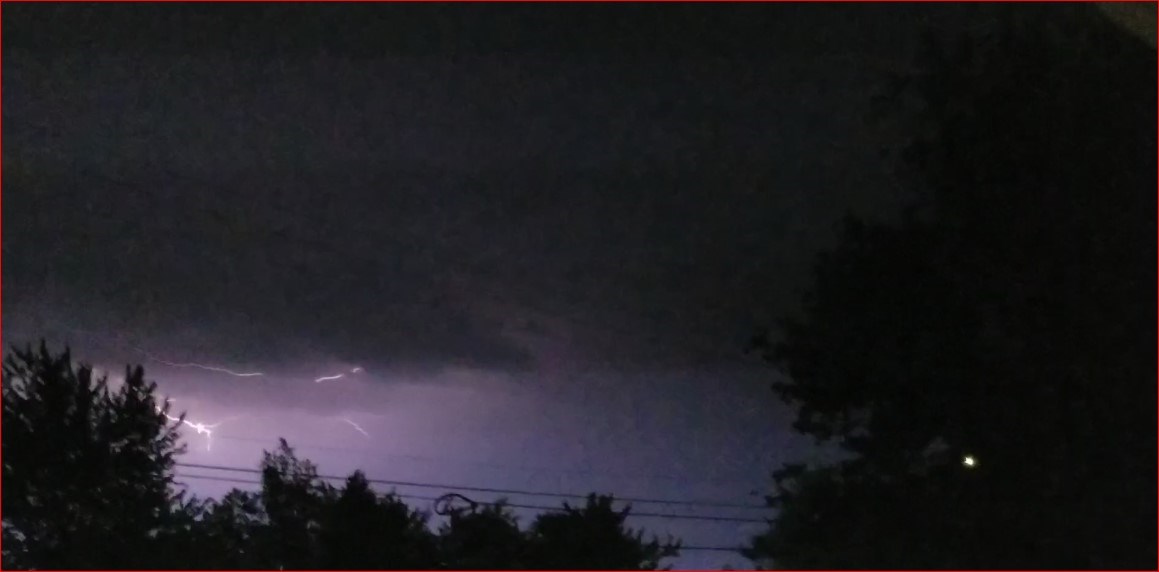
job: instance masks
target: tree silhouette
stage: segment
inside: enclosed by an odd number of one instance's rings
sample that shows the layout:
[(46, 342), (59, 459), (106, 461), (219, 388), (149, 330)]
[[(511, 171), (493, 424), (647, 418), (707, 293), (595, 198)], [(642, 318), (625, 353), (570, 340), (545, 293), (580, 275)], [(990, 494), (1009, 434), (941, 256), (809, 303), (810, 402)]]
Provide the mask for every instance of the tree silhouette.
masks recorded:
[(3, 365), (3, 416), (2, 420), (4, 567), (67, 568), (136, 568), (157, 566), (163, 556), (158, 550), (182, 499), (171, 490), (173, 456), (180, 452), (175, 427), (170, 425), (153, 397), (156, 384), (146, 383), (142, 368), (127, 369), (123, 386), (110, 390), (106, 377), (94, 378), (91, 367), (73, 364), (69, 350), (53, 356), (42, 341), (39, 351), (14, 349)]
[(680, 544), (670, 538), (662, 544), (658, 539), (643, 541), (643, 531), (632, 531), (623, 525), (630, 512), (630, 506), (618, 511), (613, 508), (614, 497), (591, 494), (584, 507), (577, 508), (564, 503), (563, 512), (539, 514), (529, 530), (529, 564), (536, 569), (581, 569), (656, 570), (664, 558), (678, 555)]
[(193, 559), (200, 567), (208, 569), (271, 569), (277, 567), (277, 556), (269, 542), (270, 538), (266, 532), (269, 522), (263, 507), (260, 494), (233, 489), (218, 501), (211, 501), (205, 506), (192, 533), (194, 538), (191, 544), (195, 547)]
[(332, 569), (576, 569), (656, 569), (663, 558), (678, 555), (678, 542), (643, 541), (643, 532), (623, 527), (630, 509), (612, 510), (613, 497), (590, 497), (585, 507), (575, 509), (565, 503), (563, 513), (540, 515), (528, 531), (522, 531), (503, 501), (471, 510), (453, 511), (436, 536), (427, 526), (427, 516), (408, 507), (396, 494), (378, 495), (361, 472), (354, 472), (339, 491), (321, 482), (312, 463), (298, 459), (286, 442), (281, 440), (278, 450), (264, 455), (262, 493), (256, 497), (235, 490), (219, 503), (211, 503), (200, 521), (205, 542), (220, 552), (217, 567), (298, 569), (318, 562), (318, 567)]
[(451, 569), (472, 570), (527, 569), (528, 543), (524, 532), (520, 529), (516, 518), (506, 506), (504, 500), (492, 505), (485, 506), (478, 510), (457, 510), (450, 513), (448, 522), (439, 529), (439, 543), (444, 565)]
[(333, 487), (319, 479), (315, 465), (307, 460), (299, 460), (290, 446), (282, 438), (276, 451), (264, 453), (261, 465), (262, 487), (261, 498), (268, 522), (264, 534), (277, 560), (277, 567), (285, 569), (316, 568), (321, 557), (320, 532), (328, 507), (335, 501), (336, 493)]
[(399, 498), (392, 494), (381, 496), (371, 489), (366, 477), (360, 472), (355, 472), (347, 480), (337, 499), (329, 507), (322, 531), (323, 567), (329, 569), (429, 569), (437, 566), (439, 559), (435, 537), (426, 526), (426, 515), (412, 510)]
[(899, 80), (892, 102), (919, 101), (913, 139), (902, 152), (920, 190), (903, 222), (891, 227), (847, 220), (839, 247), (821, 257), (803, 314), (784, 321), (780, 341), (759, 340), (766, 357), (788, 375), (774, 387), (785, 400), (798, 406), (797, 430), (841, 445), (854, 459), (836, 467), (783, 472), (772, 504), (781, 511), (773, 528), (755, 541), (749, 556), (789, 567), (1151, 567), (1155, 565), (1155, 330), (1151, 318), (1155, 221), (1155, 52), (1101, 20), (1087, 7), (1019, 8), (994, 29), (950, 47), (935, 41), (925, 53), (924, 71)]

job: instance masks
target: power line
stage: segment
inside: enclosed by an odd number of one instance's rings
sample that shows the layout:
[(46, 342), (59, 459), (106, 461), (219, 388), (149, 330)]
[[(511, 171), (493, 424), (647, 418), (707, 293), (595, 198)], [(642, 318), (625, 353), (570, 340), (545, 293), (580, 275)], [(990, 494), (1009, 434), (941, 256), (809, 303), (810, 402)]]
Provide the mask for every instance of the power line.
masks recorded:
[[(240, 484), (261, 485), (261, 480), (246, 479), (211, 475), (189, 474), (184, 474), (178, 473), (174, 476), (185, 479), (193, 479), (226, 482)], [(439, 497), (433, 497), (409, 494), (393, 493), (393, 496), (408, 499), (435, 502)], [(329, 480), (333, 480), (332, 478), (326, 477), (318, 477)], [(488, 503), (479, 503), (482, 504), (490, 504)]]
[[(660, 480), (689, 485), (699, 485), (704, 484), (719, 485), (726, 484), (730, 485), (751, 484), (749, 479), (686, 479), (667, 474), (627, 472), (616, 472), (588, 469), (563, 469), (531, 465), (477, 461), (468, 461), (447, 457), (438, 457), (422, 455), (397, 453), (385, 453), (365, 448), (346, 447), (334, 445), (325, 445), (295, 441), (295, 448), (367, 454), (382, 458), (393, 458), (427, 462), (442, 463), (450, 462), (458, 464), (518, 471), (536, 474), (549, 473), (553, 475), (594, 475), (620, 477), (647, 482)], [(269, 439), (228, 435), (217, 435), (215, 432), (214, 439), (269, 444)], [(720, 506), (730, 508), (741, 508), (764, 509), (764, 505), (750, 505), (721, 503)], [(705, 502), (711, 506), (715, 506), (717, 501)]]
[[(243, 484), (260, 485), (261, 481), (208, 475), (176, 474), (178, 478), (207, 480)], [(704, 546), (691, 545), (679, 547), (683, 551), (697, 551), (720, 552), (738, 553), (744, 548), (738, 547)], [(503, 503), (504, 507), (540, 510), (558, 512), (565, 510), (557, 507)], [(439, 497), (393, 493), (399, 498), (435, 502)], [(682, 515), (651, 515), (644, 513), (629, 513), (629, 516), (650, 516), (654, 518), (688, 518)], [(472, 501), (477, 505), (496, 506), (500, 503), (480, 501)], [(326, 477), (320, 476), (320, 478), (333, 480), (338, 477)], [(371, 483), (376, 481), (368, 479)]]
[[(427, 482), (407, 481), (387, 479), (367, 478), (368, 482), (380, 484), (449, 490), (458, 490), (487, 493), (574, 499), (586, 499), (589, 495), (566, 493), (458, 485), (442, 484)], [(626, 497), (618, 499), (624, 502), (644, 504), (662, 504), (698, 507), (745, 508), (767, 508), (754, 505), (736, 505), (711, 501), (689, 501), (683, 500)], [(696, 520), (760, 523), (766, 523), (765, 519), (737, 517), (690, 515), (677, 515), (666, 513), (632, 513), (637, 516), (647, 516)], [(179, 467), (236, 472), (251, 474), (261, 474), (260, 469), (178, 462), (174, 464)], [(346, 477), (319, 474), (319, 478), (330, 480), (345, 480)], [(527, 508), (545, 508), (547, 507), (529, 506)]]

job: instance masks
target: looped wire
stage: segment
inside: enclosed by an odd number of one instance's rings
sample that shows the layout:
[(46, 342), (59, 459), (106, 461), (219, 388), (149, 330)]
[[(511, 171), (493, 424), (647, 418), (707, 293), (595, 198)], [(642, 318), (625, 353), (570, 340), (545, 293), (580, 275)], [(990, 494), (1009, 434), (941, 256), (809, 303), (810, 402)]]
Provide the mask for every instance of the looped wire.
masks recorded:
[[(474, 512), (480, 504), (477, 502), (459, 493), (447, 493), (434, 500), (434, 509), (435, 513), (443, 516), (468, 510)], [(457, 500), (465, 501), (468, 506), (464, 507), (452, 507), (452, 501)]]

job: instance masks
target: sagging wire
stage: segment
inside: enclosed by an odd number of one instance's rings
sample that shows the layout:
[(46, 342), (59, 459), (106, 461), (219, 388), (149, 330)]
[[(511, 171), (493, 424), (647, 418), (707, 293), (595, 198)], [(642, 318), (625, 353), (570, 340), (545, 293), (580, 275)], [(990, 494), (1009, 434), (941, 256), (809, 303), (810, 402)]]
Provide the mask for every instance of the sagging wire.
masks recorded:
[[(439, 515), (443, 516), (460, 514), (465, 511), (474, 513), (481, 504), (459, 493), (447, 493), (435, 499), (433, 506), (434, 512)], [(453, 507), (452, 502), (456, 500), (460, 500), (465, 502), (468, 506)]]

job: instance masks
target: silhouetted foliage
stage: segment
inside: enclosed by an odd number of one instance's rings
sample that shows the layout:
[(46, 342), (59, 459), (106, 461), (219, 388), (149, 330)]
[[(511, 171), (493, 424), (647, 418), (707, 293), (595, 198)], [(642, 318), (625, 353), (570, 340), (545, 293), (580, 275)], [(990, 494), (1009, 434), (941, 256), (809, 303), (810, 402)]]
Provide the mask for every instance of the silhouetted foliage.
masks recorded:
[(439, 559), (435, 537), (426, 526), (426, 516), (409, 508), (403, 501), (393, 494), (381, 496), (371, 489), (369, 484), (362, 472), (356, 472), (348, 478), (336, 501), (330, 505), (322, 531), (323, 569), (428, 569), (437, 567)]
[[(839, 247), (821, 257), (803, 315), (785, 321), (780, 342), (763, 344), (766, 357), (787, 375), (775, 391), (799, 408), (796, 429), (842, 446), (854, 459), (837, 467), (782, 472), (773, 503), (780, 513), (771, 531), (755, 540), (750, 557), (792, 568), (1155, 567), (1155, 330), (1153, 319), (1156, 193), (1156, 53), (1084, 7), (1019, 8), (1020, 16), (950, 48), (937, 41), (925, 53), (924, 72), (898, 80), (895, 104), (912, 95), (919, 104), (914, 138), (903, 154), (916, 177), (914, 208), (894, 227), (848, 220)], [(977, 462), (966, 468), (960, 463), (967, 454)]]
[(477, 510), (458, 510), (449, 514), (449, 521), (440, 528), (439, 535), (440, 549), (446, 568), (470, 570), (527, 569), (528, 545), (524, 532), (520, 529), (516, 518), (506, 507), (506, 503), (501, 501), (493, 505), (484, 506)]
[(157, 566), (165, 555), (158, 551), (182, 499), (170, 487), (178, 436), (153, 399), (154, 384), (146, 383), (142, 368), (127, 369), (123, 386), (110, 390), (107, 378), (94, 378), (91, 367), (73, 365), (69, 352), (52, 356), (42, 342), (39, 350), (15, 350), (4, 360), (2, 414), (4, 567), (71, 568), (136, 568)]
[(618, 511), (613, 508), (613, 497), (589, 495), (585, 507), (575, 508), (565, 503), (563, 513), (547, 513), (539, 515), (530, 528), (529, 564), (535, 569), (557, 569), (580, 568), (588, 569), (653, 570), (659, 567), (661, 559), (677, 555), (680, 545), (671, 538), (662, 543), (657, 539), (643, 541), (643, 531), (633, 531), (625, 527), (625, 521), (631, 509), (627, 507)]
[(261, 498), (268, 522), (264, 532), (276, 557), (276, 568), (295, 569), (317, 567), (321, 549), (319, 536), (325, 512), (336, 496), (333, 488), (318, 478), (316, 467), (309, 461), (299, 460), (285, 441), (281, 440), (278, 448), (274, 453), (266, 452), (261, 464), (262, 488)]
[(165, 407), (159, 407), (140, 367), (128, 370), (124, 385), (113, 391), (86, 366), (74, 366), (69, 351), (54, 356), (42, 345), (39, 351), (17, 350), (5, 359), (3, 383), (3, 564), (5, 568), (332, 569), (574, 569), (578, 568), (655, 569), (662, 558), (678, 553), (673, 543), (643, 542), (643, 534), (623, 527), (628, 509), (613, 511), (611, 497), (592, 497), (585, 508), (564, 507), (563, 513), (542, 515), (524, 532), (502, 502), (453, 513), (436, 535), (427, 525), (428, 516), (411, 508), (396, 494), (378, 494), (360, 471), (350, 475), (340, 489), (321, 479), (313, 462), (299, 458), (284, 439), (260, 461), (261, 492), (232, 491), (217, 501), (199, 501), (175, 492), (173, 471), (178, 435)]
[(210, 501), (204, 508), (195, 535), (194, 543), (198, 549), (194, 557), (205, 564), (197, 567), (212, 569), (270, 569), (275, 567), (276, 555), (268, 545), (267, 527), (269, 522), (259, 494), (234, 489), (217, 501)]

